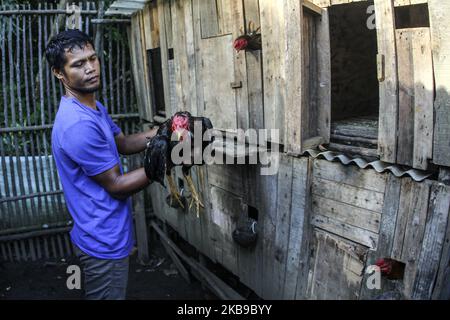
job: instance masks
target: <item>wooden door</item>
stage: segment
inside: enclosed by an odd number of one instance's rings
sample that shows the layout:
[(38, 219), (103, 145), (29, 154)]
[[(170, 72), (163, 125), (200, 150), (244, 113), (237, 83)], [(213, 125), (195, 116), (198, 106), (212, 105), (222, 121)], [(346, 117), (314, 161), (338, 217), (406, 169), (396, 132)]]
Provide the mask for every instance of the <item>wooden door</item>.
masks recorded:
[(432, 159), (433, 131), (433, 105), (434, 85), (430, 27), (407, 27), (399, 25), (395, 14), (394, 1), (374, 0), (375, 7), (378, 50), (378, 77), (380, 85), (379, 131), (378, 146), (380, 159), (387, 162), (401, 164), (424, 170), (428, 169), (428, 162)]
[(331, 87), (330, 82), (330, 48), (328, 18), (328, 9), (323, 9), (306, 0), (290, 0), (282, 1), (260, 0), (261, 24), (263, 51), (264, 94), (264, 117), (265, 127), (269, 129), (279, 129), (281, 143), (285, 144), (285, 149), (288, 153), (296, 155), (302, 154), (306, 149), (314, 147), (319, 144), (329, 142), (330, 128)]
[(312, 256), (308, 284), (308, 299), (337, 300), (358, 300), (363, 278), (365, 259), (368, 250), (365, 247), (328, 233), (324, 232), (319, 229), (315, 229), (313, 233)]
[(242, 0), (193, 0), (194, 22), (194, 36), (196, 44), (197, 85), (198, 103), (198, 112), (210, 118), (215, 128), (220, 130), (233, 132), (238, 128), (248, 128), (248, 98), (246, 92), (245, 63), (245, 52), (237, 53), (233, 47), (233, 40), (239, 36), (239, 29), (244, 30), (244, 20)]

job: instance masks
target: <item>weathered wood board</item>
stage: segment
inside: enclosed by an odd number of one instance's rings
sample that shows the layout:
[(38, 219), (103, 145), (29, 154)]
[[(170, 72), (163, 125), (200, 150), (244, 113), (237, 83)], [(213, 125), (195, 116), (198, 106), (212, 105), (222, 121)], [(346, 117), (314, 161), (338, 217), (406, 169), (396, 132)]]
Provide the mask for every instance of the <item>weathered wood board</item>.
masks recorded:
[[(246, 52), (247, 85), (248, 95), (249, 128), (260, 129), (264, 128), (264, 117), (263, 94), (263, 85), (262, 54), (262, 50), (250, 51)], [(246, 27), (250, 22), (255, 24), (256, 28), (260, 27), (259, 0), (244, 0), (245, 23)]]
[[(225, 36), (217, 37), (200, 40), (201, 52), (201, 78), (203, 83), (204, 115), (210, 118), (216, 129), (228, 130), (237, 129), (236, 94), (229, 84), (235, 81), (234, 62), (233, 51), (229, 48), (232, 48), (233, 39), (230, 34)], [(226, 114), (221, 110), (227, 110)]]
[(308, 299), (347, 299), (355, 300), (359, 298), (359, 293), (363, 278), (363, 273), (367, 248), (336, 236), (319, 230), (314, 230), (312, 247), (313, 253), (313, 257), (311, 261)]
[(442, 251), (446, 237), (447, 226), (449, 217), (450, 203), (450, 189), (444, 185), (436, 183), (432, 186), (425, 229), (424, 234), (419, 246), (420, 254), (417, 255), (416, 275), (413, 281), (411, 298), (416, 299), (431, 299), (436, 284), (436, 280), (440, 265), (441, 258), (443, 254)]
[(194, 21), (195, 17), (192, 13), (194, 9), (192, 1), (175, 0), (171, 0), (170, 10), (171, 8), (172, 36), (172, 43), (174, 55), (175, 81), (176, 102), (177, 104), (172, 110), (180, 111), (185, 110), (192, 112), (194, 114), (199, 114), (198, 104), (200, 100), (197, 90), (197, 81), (200, 75), (196, 70), (195, 22)]
[(264, 127), (267, 129), (280, 129), (279, 135), (282, 144), (284, 141), (284, 121), (286, 100), (285, 93), (286, 89), (285, 60), (286, 36), (284, 7), (283, 2), (268, 0), (259, 0), (262, 39), (263, 63), (263, 72), (264, 114)]
[(212, 230), (215, 231), (213, 236), (216, 241), (215, 248), (215, 260), (220, 263), (233, 273), (238, 275), (238, 267), (237, 254), (238, 248), (232, 238), (232, 233), (236, 227), (236, 222), (239, 216), (246, 212), (246, 208), (241, 198), (235, 196), (216, 187), (211, 187), (211, 201), (212, 207), (211, 214)]
[(338, 164), (320, 160), (314, 161), (311, 195), (312, 203), (312, 225), (331, 232), (374, 249), (378, 241), (379, 224), (384, 203), (385, 175), (381, 175), (369, 170), (362, 171), (350, 166), (344, 167)]
[(141, 15), (135, 15), (131, 21), (131, 27), (128, 27), (129, 43), (131, 50), (131, 61), (136, 93), (136, 98), (139, 109), (140, 117), (148, 121), (152, 121), (152, 111), (150, 101), (150, 90), (148, 80), (148, 76), (146, 64), (145, 45), (143, 42), (141, 31)]
[(378, 150), (381, 160), (395, 164), (396, 159), (398, 119), (398, 87), (397, 64), (395, 41), (395, 25), (394, 10), (392, 1), (378, 0), (374, 0), (376, 18), (376, 22), (378, 49), (378, 54), (383, 66), (383, 78), (379, 79), (380, 83), (379, 88), (380, 97), (379, 106), (380, 104), (379, 112), (380, 116), (379, 123)]
[(428, 160), (432, 159), (433, 127), (433, 94), (434, 88), (432, 54), (430, 43), (430, 32), (429, 28), (415, 28), (413, 29), (402, 29), (396, 30), (396, 44), (397, 48), (399, 92), (399, 114), (397, 163), (411, 166), (418, 169), (426, 170), (428, 167)]
[(434, 102), (435, 114), (434, 145), (433, 162), (439, 165), (450, 166), (450, 31), (447, 27), (445, 21), (449, 21), (450, 17), (450, 2), (435, 0), (429, 0), (428, 4), (430, 20), (431, 36), (431, 46), (433, 54), (433, 62), (435, 79), (436, 95)]

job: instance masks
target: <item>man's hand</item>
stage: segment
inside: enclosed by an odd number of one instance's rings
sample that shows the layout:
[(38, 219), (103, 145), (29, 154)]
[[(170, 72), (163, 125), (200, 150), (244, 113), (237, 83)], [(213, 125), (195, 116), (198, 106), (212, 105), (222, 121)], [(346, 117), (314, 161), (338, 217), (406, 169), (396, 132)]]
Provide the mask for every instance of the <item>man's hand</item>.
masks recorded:
[(130, 155), (142, 152), (146, 149), (148, 138), (151, 138), (156, 135), (158, 128), (159, 127), (155, 127), (147, 131), (126, 136), (122, 132), (115, 137), (116, 144), (118, 149), (119, 153), (123, 155)]

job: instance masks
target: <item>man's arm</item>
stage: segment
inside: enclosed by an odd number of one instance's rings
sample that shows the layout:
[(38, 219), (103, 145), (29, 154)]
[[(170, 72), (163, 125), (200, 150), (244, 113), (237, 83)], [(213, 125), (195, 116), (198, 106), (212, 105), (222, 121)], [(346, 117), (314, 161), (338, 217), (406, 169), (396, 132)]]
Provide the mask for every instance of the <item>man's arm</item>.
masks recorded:
[(122, 132), (115, 137), (116, 144), (118, 149), (119, 153), (123, 155), (130, 155), (134, 154), (139, 153), (145, 150), (148, 141), (147, 138), (150, 138), (156, 135), (158, 126), (147, 131), (126, 136)]
[(145, 173), (144, 168), (140, 168), (127, 173), (123, 175), (120, 174), (120, 170), (118, 164), (116, 166), (102, 173), (92, 177), (93, 180), (99, 184), (114, 198), (120, 200), (124, 200), (130, 196), (140, 191), (150, 184), (150, 182)]

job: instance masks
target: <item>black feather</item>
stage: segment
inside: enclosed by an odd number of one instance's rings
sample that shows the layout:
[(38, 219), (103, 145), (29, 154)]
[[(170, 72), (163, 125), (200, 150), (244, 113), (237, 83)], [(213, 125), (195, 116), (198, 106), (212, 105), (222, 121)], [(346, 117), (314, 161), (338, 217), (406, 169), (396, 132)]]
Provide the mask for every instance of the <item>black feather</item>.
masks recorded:
[[(170, 175), (171, 170), (175, 165), (172, 161), (170, 156), (173, 148), (180, 142), (178, 141), (171, 141), (172, 131), (172, 117), (164, 122), (158, 129), (157, 134), (149, 142), (145, 153), (144, 164), (145, 171), (147, 176), (150, 180), (158, 182), (164, 186), (164, 175)], [(173, 116), (182, 116), (189, 119), (189, 130), (191, 133), (190, 139), (194, 139), (194, 125), (195, 121), (201, 121), (202, 127), (201, 133), (203, 138), (204, 133), (209, 129), (214, 129), (210, 119), (203, 117), (193, 117), (188, 111), (181, 111), (183, 112), (178, 112)], [(191, 164), (183, 164), (182, 167), (183, 173), (187, 175), (189, 174), (189, 170), (192, 166), (193, 160), (192, 158)], [(202, 141), (202, 151), (211, 143), (215, 140), (213, 136), (209, 141)], [(194, 156), (194, 144), (192, 143), (191, 155)], [(198, 131), (196, 134), (200, 134)]]
[(155, 135), (149, 142), (145, 154), (144, 161), (144, 165), (145, 171), (147, 176), (150, 180), (158, 182), (164, 186), (164, 179), (166, 172), (167, 160), (170, 156), (169, 151), (169, 141), (166, 136), (162, 135)]

